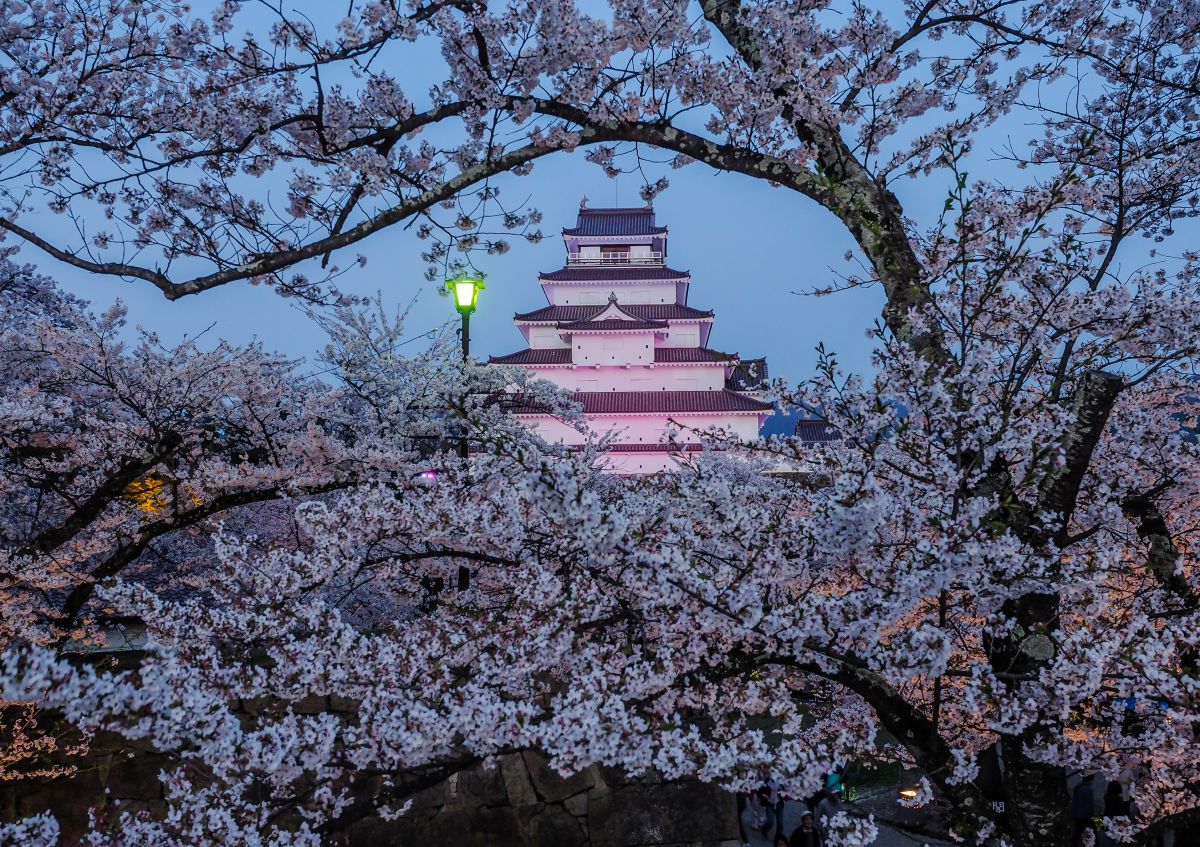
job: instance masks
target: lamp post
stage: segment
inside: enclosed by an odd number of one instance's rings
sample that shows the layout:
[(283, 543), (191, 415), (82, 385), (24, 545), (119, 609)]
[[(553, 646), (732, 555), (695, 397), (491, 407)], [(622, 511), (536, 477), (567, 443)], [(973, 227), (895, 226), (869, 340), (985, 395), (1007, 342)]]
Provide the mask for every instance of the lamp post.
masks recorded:
[[(455, 306), (461, 317), (461, 333), (462, 355), (464, 365), (469, 360), (470, 330), (470, 315), (475, 311), (479, 292), (485, 288), (484, 280), (485, 275), (471, 268), (460, 270), (446, 281), (446, 287), (454, 298)], [(459, 440), (459, 456), (465, 459), (468, 455), (467, 442), (465, 435)]]
[[(447, 279), (445, 285), (455, 300), (455, 306), (461, 317), (461, 333), (462, 355), (464, 365), (469, 361), (470, 329), (470, 315), (475, 311), (479, 292), (485, 288), (484, 274), (469, 267), (458, 271), (454, 275)], [(469, 587), (470, 571), (466, 566), (460, 566), (458, 574), (458, 589), (464, 592)], [(468, 444), (464, 426), (463, 435), (459, 438), (458, 455), (465, 460), (468, 456)]]
[(473, 269), (459, 271), (453, 276), (446, 280), (446, 286), (453, 296), (456, 308), (461, 316), (462, 354), (465, 363), (469, 356), (469, 315), (475, 311), (479, 292), (486, 287), (484, 281), (485, 275)]

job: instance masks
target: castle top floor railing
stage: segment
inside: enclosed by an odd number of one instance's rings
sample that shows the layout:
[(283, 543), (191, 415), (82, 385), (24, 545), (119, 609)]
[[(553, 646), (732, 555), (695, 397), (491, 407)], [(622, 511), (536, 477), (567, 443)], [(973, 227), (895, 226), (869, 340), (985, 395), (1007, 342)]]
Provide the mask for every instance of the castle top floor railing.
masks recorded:
[(653, 251), (648, 253), (634, 254), (623, 252), (603, 252), (597, 255), (568, 254), (568, 266), (626, 265), (644, 265), (661, 266), (664, 262), (664, 257), (662, 252)]

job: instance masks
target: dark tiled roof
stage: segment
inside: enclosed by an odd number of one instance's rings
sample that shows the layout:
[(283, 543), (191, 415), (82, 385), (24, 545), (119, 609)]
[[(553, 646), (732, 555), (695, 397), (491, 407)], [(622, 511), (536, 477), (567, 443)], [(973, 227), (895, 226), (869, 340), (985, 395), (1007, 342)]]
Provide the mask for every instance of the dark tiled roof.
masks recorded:
[(611, 319), (603, 320), (583, 320), (560, 324), (562, 329), (577, 331), (623, 331), (661, 329), (667, 328), (667, 323), (663, 321), (658, 321)]
[(528, 364), (569, 364), (571, 360), (571, 350), (567, 348), (550, 348), (546, 349), (527, 349), (501, 356), (491, 356), (488, 361), (493, 364), (519, 365)]
[(690, 273), (666, 267), (643, 265), (568, 267), (539, 274), (542, 281), (628, 281), (690, 279)]
[[(664, 443), (621, 443), (608, 446), (606, 452), (621, 453), (683, 452), (697, 452), (703, 450), (703, 445), (698, 444)], [(577, 450), (583, 448), (571, 448)]]
[(823, 419), (802, 419), (796, 422), (795, 435), (800, 441), (809, 442), (834, 442), (842, 440), (840, 434)]
[[(655, 363), (721, 363), (733, 361), (737, 358), (737, 353), (726, 353), (706, 348), (667, 348), (661, 347), (655, 349)], [(535, 364), (571, 364), (571, 350), (567, 348), (545, 348), (543, 349), (527, 349), (500, 356), (491, 356), (488, 361), (493, 364), (516, 365)], [(645, 326), (661, 327), (662, 323), (617, 321), (599, 322), (580, 321), (575, 327), (588, 329), (601, 328), (641, 328)]]
[[(581, 403), (586, 414), (652, 413), (671, 414), (685, 413), (766, 412), (772, 409), (771, 405), (731, 391), (671, 391), (575, 392), (572, 399)], [(544, 413), (543, 409), (532, 406), (515, 406), (512, 411), (517, 413), (532, 414)]]
[(679, 304), (650, 304), (637, 306), (631, 305), (621, 307), (626, 311), (645, 320), (687, 320), (691, 319), (700, 320), (711, 319), (714, 315), (713, 310), (702, 310)]
[[(620, 308), (629, 314), (642, 320), (652, 321), (671, 320), (708, 319), (713, 317), (713, 312), (701, 310), (678, 304), (629, 305), (621, 304)], [(554, 323), (585, 320), (601, 313), (607, 307), (603, 305), (585, 305), (563, 306), (548, 306), (528, 313), (519, 313), (514, 316), (514, 320)]]
[(653, 208), (596, 208), (592, 209), (580, 208), (577, 223), (574, 228), (564, 228), (563, 233), (567, 235), (592, 236), (601, 236), (612, 235), (621, 236), (663, 234), (667, 228), (656, 226)]
[(726, 388), (736, 391), (743, 391), (758, 390), (765, 387), (768, 381), (768, 373), (766, 360), (762, 357), (757, 359), (744, 359), (736, 366), (732, 374), (726, 381)]
[(707, 348), (678, 348), (660, 347), (655, 349), (655, 363), (727, 362), (737, 358), (737, 354), (725, 353)]

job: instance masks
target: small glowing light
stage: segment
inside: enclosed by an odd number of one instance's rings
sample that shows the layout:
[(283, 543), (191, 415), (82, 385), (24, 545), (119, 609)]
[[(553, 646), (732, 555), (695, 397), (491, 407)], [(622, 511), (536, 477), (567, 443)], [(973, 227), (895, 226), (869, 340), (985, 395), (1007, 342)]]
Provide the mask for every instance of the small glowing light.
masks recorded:
[(479, 292), (485, 288), (483, 273), (461, 271), (446, 281), (446, 286), (454, 298), (456, 307), (460, 312), (469, 313), (475, 311)]
[(914, 799), (918, 796), (919, 792), (918, 788), (914, 787), (907, 787), (899, 790), (900, 797), (910, 800)]
[(420, 475), (423, 479), (433, 479), (437, 478), (438, 474), (436, 470), (431, 469), (423, 471)]
[(455, 296), (456, 302), (460, 305), (474, 305), (476, 290), (474, 283), (470, 281), (455, 282)]
[(129, 483), (124, 492), (125, 497), (138, 509), (147, 514), (157, 514), (166, 510), (169, 504), (167, 486), (164, 478), (153, 472), (143, 478)]

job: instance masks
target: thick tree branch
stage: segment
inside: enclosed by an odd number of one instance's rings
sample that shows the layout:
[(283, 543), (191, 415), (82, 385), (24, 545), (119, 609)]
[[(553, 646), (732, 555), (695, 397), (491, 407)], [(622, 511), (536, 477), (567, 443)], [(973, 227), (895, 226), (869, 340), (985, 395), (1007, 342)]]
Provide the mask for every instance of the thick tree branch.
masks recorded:
[(1182, 574), (1177, 571), (1180, 552), (1171, 536), (1164, 517), (1152, 498), (1147, 493), (1128, 496), (1122, 503), (1122, 508), (1128, 518), (1136, 524), (1138, 535), (1150, 545), (1145, 565), (1162, 588), (1169, 593), (1187, 610), (1194, 610), (1200, 602)]
[[(119, 548), (90, 573), (88, 581), (81, 583), (69, 592), (61, 607), (56, 626), (62, 632), (69, 633), (83, 608), (93, 595), (100, 581), (114, 577), (141, 556), (153, 541), (172, 532), (197, 524), (204, 520), (237, 507), (277, 499), (288, 493), (281, 486), (229, 493), (210, 498), (201, 505), (166, 519), (159, 520), (141, 527), (135, 539)], [(351, 484), (350, 480), (341, 480), (305, 489), (301, 493), (309, 496), (341, 489)]]
[[(887, 187), (874, 179), (846, 144), (836, 126), (819, 124), (796, 115), (790, 105), (784, 105), (783, 114), (791, 122), (798, 138), (812, 149), (819, 178), (828, 183), (828, 199), (818, 200), (847, 226), (873, 266), (887, 294), (883, 317), (888, 327), (897, 338), (909, 344), (924, 358), (938, 363), (948, 358), (940, 331), (935, 328), (916, 328), (909, 313), (932, 305), (932, 294), (924, 278), (924, 272), (908, 238), (899, 201)], [(761, 70), (764, 64), (757, 33), (741, 22), (741, 0), (702, 0), (704, 15), (752, 70)], [(788, 87), (776, 91), (777, 96), (787, 95)]]
[(93, 521), (115, 499), (123, 494), (130, 484), (159, 464), (179, 447), (182, 439), (177, 433), (168, 431), (141, 456), (125, 460), (114, 474), (110, 475), (93, 493), (60, 524), (42, 533), (17, 552), (19, 556), (28, 556), (49, 553), (74, 536)]
[(1093, 370), (1083, 375), (1071, 397), (1071, 402), (1075, 423), (1063, 442), (1063, 463), (1046, 475), (1039, 489), (1039, 511), (1048, 511), (1061, 517), (1054, 531), (1055, 541), (1061, 548), (1069, 536), (1069, 526), (1080, 492), (1080, 487), (1090, 465), (1092, 456), (1107, 427), (1110, 413), (1124, 385), (1123, 377)]
[(982, 793), (975, 784), (952, 784), (948, 780), (954, 769), (954, 760), (951, 750), (941, 737), (935, 724), (876, 673), (866, 668), (858, 668), (843, 664), (834, 672), (826, 671), (814, 663), (801, 666), (806, 671), (838, 683), (860, 696), (871, 706), (882, 725), (901, 742), (941, 794), (951, 800), (960, 819), (955, 826), (968, 831), (980, 828), (991, 820), (990, 807)]
[[(138, 278), (151, 282), (170, 300), (202, 292), (230, 282), (267, 276), (357, 242), (372, 234), (452, 197), (482, 181), (563, 149), (559, 146), (529, 144), (466, 168), (456, 176), (400, 203), (347, 230), (292, 248), (250, 256), (243, 264), (182, 282), (175, 282), (159, 271), (122, 263), (96, 262), (57, 247), (12, 221), (0, 217), (0, 228), (16, 234), (58, 259), (81, 269), (100, 274)], [(580, 144), (622, 140), (595, 128), (584, 128), (580, 133)]]

